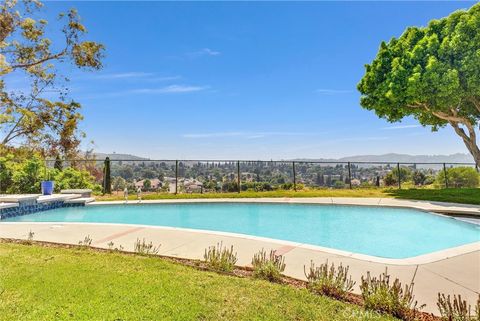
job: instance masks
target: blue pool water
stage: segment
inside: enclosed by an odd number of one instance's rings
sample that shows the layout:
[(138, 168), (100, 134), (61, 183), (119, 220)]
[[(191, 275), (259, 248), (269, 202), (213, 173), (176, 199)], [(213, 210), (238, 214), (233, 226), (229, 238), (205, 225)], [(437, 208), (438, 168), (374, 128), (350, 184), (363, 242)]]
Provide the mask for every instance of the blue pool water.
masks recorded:
[(121, 223), (176, 227), (231, 232), (311, 244), (380, 257), (397, 258), (411, 257), (473, 242), (480, 240), (480, 226), (416, 210), (379, 207), (310, 205), (301, 204), (199, 203), (191, 204), (110, 205), (62, 208), (8, 219), (4, 221), (29, 222), (86, 222)]

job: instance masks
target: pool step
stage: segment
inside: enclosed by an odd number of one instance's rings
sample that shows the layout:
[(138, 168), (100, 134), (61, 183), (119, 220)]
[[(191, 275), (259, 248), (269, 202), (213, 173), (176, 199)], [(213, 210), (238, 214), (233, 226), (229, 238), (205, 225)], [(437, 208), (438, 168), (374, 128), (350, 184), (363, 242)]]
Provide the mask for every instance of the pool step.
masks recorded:
[(78, 198), (70, 199), (65, 201), (64, 203), (67, 204), (87, 204), (93, 202), (95, 199), (92, 197), (80, 197)]

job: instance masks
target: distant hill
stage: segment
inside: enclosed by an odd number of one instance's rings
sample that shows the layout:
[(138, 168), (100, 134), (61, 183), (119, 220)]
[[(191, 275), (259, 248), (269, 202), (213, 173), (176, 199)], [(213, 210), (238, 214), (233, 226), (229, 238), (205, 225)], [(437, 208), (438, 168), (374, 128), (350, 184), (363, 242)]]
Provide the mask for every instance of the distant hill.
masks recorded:
[[(288, 161), (317, 161), (334, 162), (338, 161), (343, 162), (377, 162), (424, 163), (474, 163), (473, 158), (468, 154), (464, 154), (460, 153), (448, 155), (411, 155), (405, 154), (387, 153), (389, 154), (377, 155), (360, 155), (344, 157), (336, 159), (334, 158), (321, 158), (315, 159), (305, 158), (291, 159)], [(129, 154), (105, 153), (101, 153), (95, 152), (96, 159), (100, 160), (104, 159), (108, 156), (112, 160), (150, 160), (147, 158)]]
[(331, 161), (354, 162), (389, 162), (412, 163), (474, 163), (472, 156), (468, 154), (464, 154), (460, 153), (448, 155), (414, 155), (402, 154), (388, 153), (390, 154), (376, 155), (364, 155), (350, 156), (337, 159), (297, 159), (295, 160), (312, 161)]
[(109, 160), (147, 160), (150, 158), (145, 158), (129, 154), (106, 153), (100, 153), (96, 152), (94, 153), (95, 155), (97, 160), (102, 160), (106, 158), (107, 156), (111, 159)]

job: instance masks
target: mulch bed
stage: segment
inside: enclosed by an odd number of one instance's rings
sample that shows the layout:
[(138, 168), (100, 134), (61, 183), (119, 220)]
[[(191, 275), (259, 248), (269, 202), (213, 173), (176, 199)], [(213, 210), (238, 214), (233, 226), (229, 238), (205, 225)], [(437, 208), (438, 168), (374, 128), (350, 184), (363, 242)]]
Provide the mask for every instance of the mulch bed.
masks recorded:
[[(191, 267), (198, 270), (213, 272), (224, 275), (242, 278), (253, 278), (253, 269), (249, 267), (236, 266), (232, 272), (224, 272), (210, 269), (205, 262), (198, 260), (179, 258), (154, 254), (141, 254), (114, 249), (114, 250), (100, 248), (88, 246), (66, 244), (64, 243), (56, 243), (44, 241), (34, 241), (6, 238), (0, 238), (0, 242), (7, 243), (13, 243), (27, 245), (36, 245), (46, 247), (56, 248), (77, 249), (82, 248), (104, 253), (118, 252), (124, 255), (135, 256), (140, 255), (162, 259), (174, 263)], [(300, 289), (307, 289), (307, 282), (305, 281), (286, 276), (282, 276), (282, 280), (277, 283)], [(341, 301), (363, 307), (364, 303), (363, 299), (360, 294), (348, 293), (346, 298)], [(422, 312), (416, 312), (416, 320), (421, 321), (441, 321), (442, 319), (430, 313)]]

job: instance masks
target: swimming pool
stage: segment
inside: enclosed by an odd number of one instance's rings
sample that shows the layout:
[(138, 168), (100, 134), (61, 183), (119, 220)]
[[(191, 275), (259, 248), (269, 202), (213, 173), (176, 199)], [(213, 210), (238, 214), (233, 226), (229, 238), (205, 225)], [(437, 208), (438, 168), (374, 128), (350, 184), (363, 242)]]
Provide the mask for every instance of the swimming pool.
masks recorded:
[(303, 243), (385, 258), (407, 258), (466, 244), (480, 241), (480, 226), (446, 217), (411, 209), (357, 206), (298, 204), (236, 203), (195, 203), (193, 204), (153, 204), (131, 205), (101, 205), (81, 207), (68, 207), (5, 219), (8, 222), (83, 222), (137, 224), (197, 229), (237, 233)]

